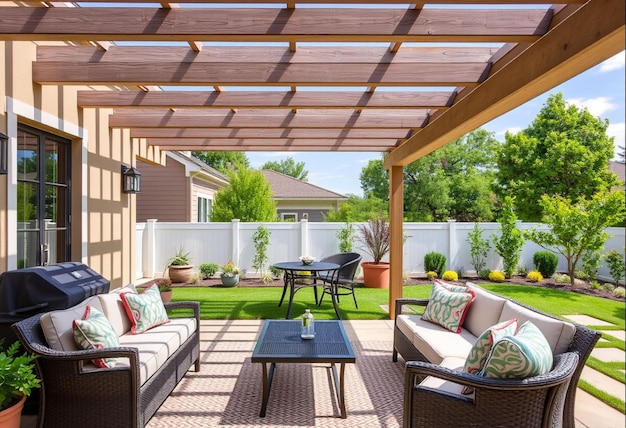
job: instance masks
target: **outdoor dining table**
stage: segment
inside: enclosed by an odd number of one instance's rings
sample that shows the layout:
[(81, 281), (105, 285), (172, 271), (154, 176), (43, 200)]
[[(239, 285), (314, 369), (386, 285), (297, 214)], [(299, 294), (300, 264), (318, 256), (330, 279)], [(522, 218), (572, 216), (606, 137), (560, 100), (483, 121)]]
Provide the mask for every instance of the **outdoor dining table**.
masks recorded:
[[(327, 272), (326, 278), (337, 279), (340, 265), (335, 263), (321, 262), (314, 262), (310, 264), (305, 264), (299, 260), (294, 262), (283, 262), (272, 265), (276, 268), (284, 271), (284, 281), (283, 292), (278, 306), (281, 306), (284, 300), (288, 288), (289, 290), (289, 301), (286, 315), (286, 319), (290, 318), (293, 301), (295, 293), (301, 289), (307, 287), (314, 287), (315, 303), (318, 304), (317, 291), (317, 286), (321, 286), (324, 284), (316, 284), (315, 282), (310, 284), (296, 281), (304, 277), (303, 272), (310, 272), (310, 278), (315, 278), (315, 274), (319, 272)], [(331, 292), (331, 296), (333, 305), (337, 318), (341, 319), (338, 309), (337, 298), (334, 292)]]

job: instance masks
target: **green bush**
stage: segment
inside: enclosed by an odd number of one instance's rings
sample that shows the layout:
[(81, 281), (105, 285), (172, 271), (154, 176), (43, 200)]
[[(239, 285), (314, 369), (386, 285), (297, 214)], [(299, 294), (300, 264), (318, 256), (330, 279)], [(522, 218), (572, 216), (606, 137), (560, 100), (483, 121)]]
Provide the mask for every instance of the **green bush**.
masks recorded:
[(626, 275), (626, 265), (624, 261), (624, 257), (618, 250), (613, 249), (604, 254), (604, 258), (608, 266), (610, 274), (614, 281), (617, 283)]
[(452, 271), (448, 270), (443, 273), (442, 279), (448, 281), (458, 281), (458, 274), (454, 271)]
[(622, 298), (626, 296), (626, 289), (623, 287), (617, 287), (613, 290), (613, 294), (618, 297), (620, 297)]
[(217, 272), (219, 268), (218, 264), (214, 263), (202, 263), (199, 268), (202, 279), (207, 279), (213, 277)]
[(434, 252), (427, 253), (424, 257), (424, 263), (425, 271), (429, 272), (432, 271), (436, 272), (438, 277), (441, 277), (443, 273), (446, 269), (446, 258), (443, 254), (439, 253), (432, 251)]
[(490, 269), (481, 269), (478, 276), (482, 279), (488, 279), (491, 272)]
[(533, 263), (536, 270), (541, 273), (542, 277), (549, 278), (553, 276), (556, 271), (558, 264), (558, 256), (553, 252), (543, 250), (545, 251), (537, 251), (533, 256)]

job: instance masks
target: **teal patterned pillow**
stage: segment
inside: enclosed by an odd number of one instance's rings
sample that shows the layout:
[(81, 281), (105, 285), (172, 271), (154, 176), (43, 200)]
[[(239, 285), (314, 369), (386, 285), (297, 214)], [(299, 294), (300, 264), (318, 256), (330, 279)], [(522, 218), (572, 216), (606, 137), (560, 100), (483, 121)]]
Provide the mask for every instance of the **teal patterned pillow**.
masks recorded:
[(432, 291), (422, 319), (435, 323), (455, 333), (460, 333), (462, 324), (468, 309), (475, 296), (472, 291), (466, 292), (459, 292), (451, 291), (439, 283), (434, 282)]
[(438, 279), (434, 279), (434, 283), (436, 283), (446, 288), (447, 290), (455, 292), (471, 292), (469, 288), (469, 287), (466, 286), (461, 284), (451, 283)]
[(169, 320), (162, 301), (157, 284), (153, 284), (140, 294), (132, 293), (122, 293), (121, 298), (124, 308), (131, 322), (131, 334), (138, 334), (146, 331), (151, 328), (168, 322)]
[[(83, 350), (92, 349), (100, 349), (114, 347), (119, 347), (119, 340), (117, 335), (111, 324), (103, 313), (90, 306), (87, 306), (83, 318), (79, 319), (73, 321), (73, 333), (74, 339), (78, 347)], [(112, 358), (96, 359), (92, 360), (95, 365), (100, 368), (110, 368), (115, 365), (116, 359)]]
[(551, 348), (544, 335), (531, 321), (526, 321), (519, 329), (518, 333), (513, 336), (505, 336), (494, 344), (480, 375), (488, 377), (518, 379), (545, 374), (551, 370), (553, 363), (553, 356)]
[[(477, 339), (471, 349), (465, 362), (463, 370), (468, 373), (477, 374), (482, 370), (494, 343), (501, 339), (502, 337), (515, 334), (518, 326), (518, 319), (512, 319), (497, 324), (484, 331)], [(467, 387), (463, 387), (462, 394), (472, 394), (473, 388)]]

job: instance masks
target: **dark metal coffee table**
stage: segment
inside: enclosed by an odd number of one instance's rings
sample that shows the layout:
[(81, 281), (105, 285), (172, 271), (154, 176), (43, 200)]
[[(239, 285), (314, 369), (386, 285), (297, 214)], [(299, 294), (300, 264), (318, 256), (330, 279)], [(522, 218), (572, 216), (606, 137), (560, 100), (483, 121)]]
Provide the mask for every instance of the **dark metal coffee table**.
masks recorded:
[[(263, 377), (263, 393), (260, 417), (265, 417), (273, 376), (277, 363), (330, 363), (338, 402), (342, 418), (346, 418), (344, 382), (345, 363), (355, 363), (355, 356), (341, 321), (336, 320), (324, 321), (315, 321), (315, 338), (311, 340), (305, 340), (300, 338), (300, 330), (301, 324), (299, 320), (266, 320), (264, 323), (251, 358), (252, 363), (262, 363)], [(335, 365), (339, 363), (339, 374)]]

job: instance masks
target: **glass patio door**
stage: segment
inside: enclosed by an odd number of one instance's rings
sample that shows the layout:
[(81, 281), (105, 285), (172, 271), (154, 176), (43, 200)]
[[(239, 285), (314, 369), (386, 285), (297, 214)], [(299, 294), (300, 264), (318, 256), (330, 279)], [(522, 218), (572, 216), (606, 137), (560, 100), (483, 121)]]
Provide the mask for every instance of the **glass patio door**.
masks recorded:
[(70, 218), (69, 202), (70, 198), (69, 178), (70, 154), (70, 141), (29, 127), (20, 126), (18, 130), (17, 165), (17, 219), (17, 238), (18, 268), (45, 265), (68, 261), (70, 254), (70, 238), (69, 234)]

